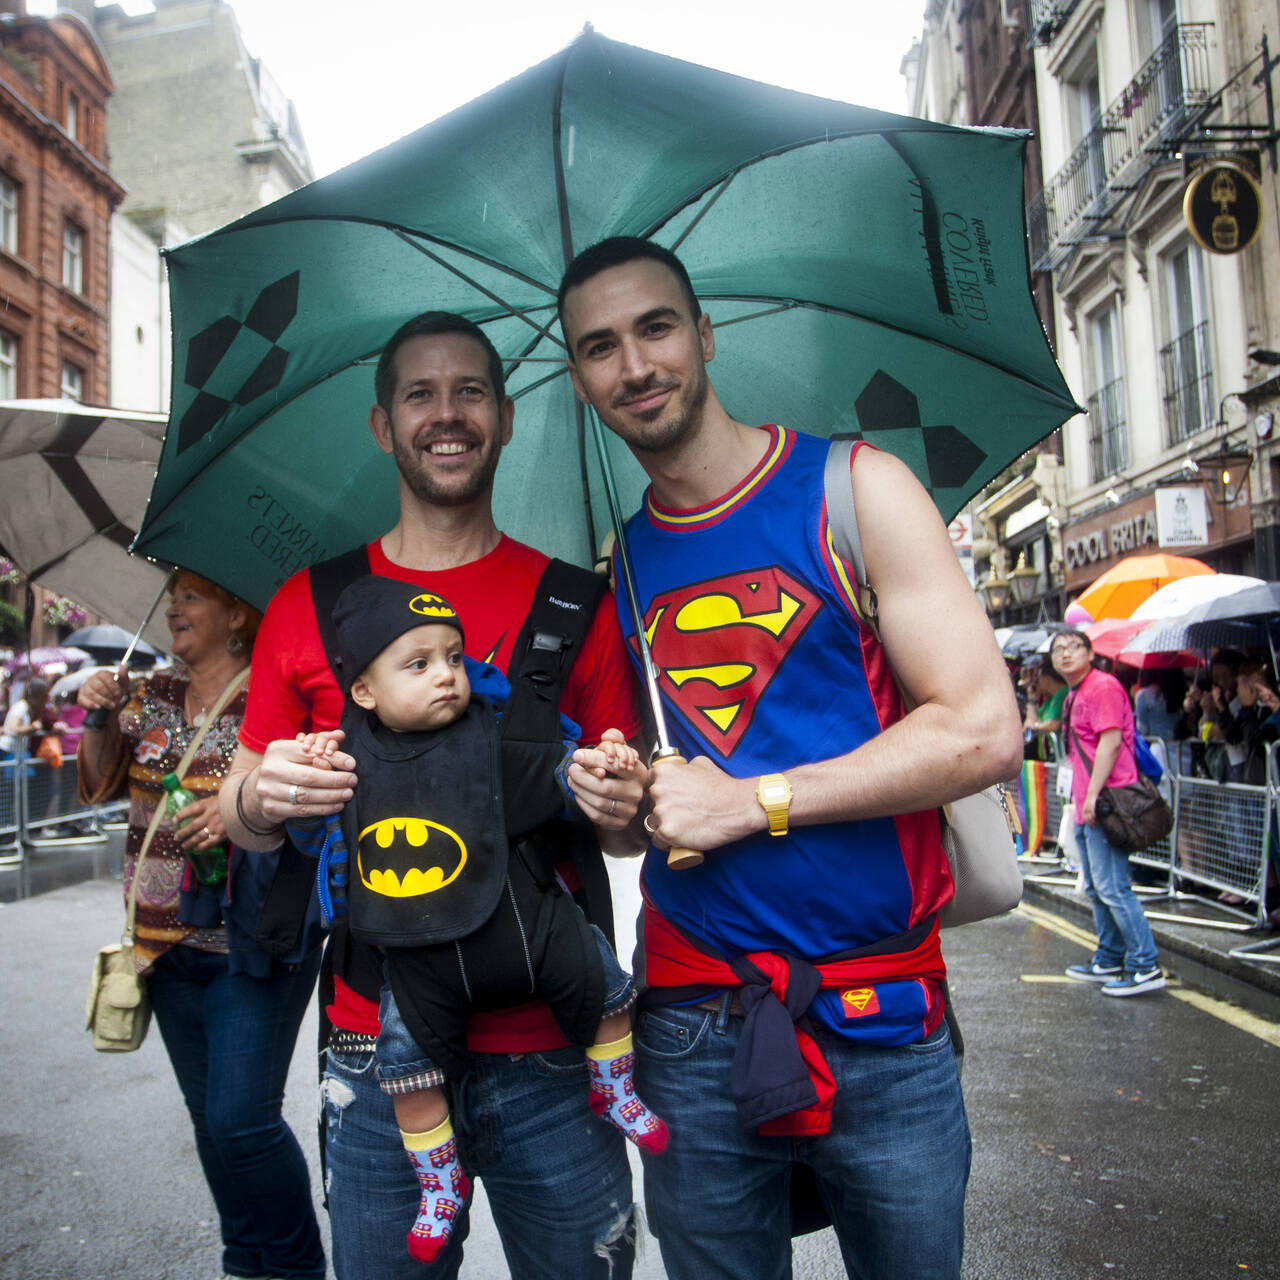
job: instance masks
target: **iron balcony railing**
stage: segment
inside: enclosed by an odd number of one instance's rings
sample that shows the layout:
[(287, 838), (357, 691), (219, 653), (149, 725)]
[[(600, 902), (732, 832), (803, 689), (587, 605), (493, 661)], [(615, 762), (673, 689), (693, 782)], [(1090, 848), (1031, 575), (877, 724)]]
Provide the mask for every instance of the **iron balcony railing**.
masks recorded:
[(1128, 465), (1128, 445), (1126, 424), (1123, 377), (1118, 377), (1087, 397), (1091, 482), (1097, 483), (1115, 474)]
[(1079, 240), (1097, 231), (1103, 222), (1166, 154), (1165, 142), (1181, 135), (1192, 121), (1207, 111), (1212, 101), (1208, 40), (1213, 23), (1181, 24), (1156, 51), (1027, 208), (1032, 264), (1035, 270), (1056, 270)]
[(1160, 350), (1166, 425), (1168, 444), (1177, 444), (1214, 423), (1215, 398), (1210, 341), (1209, 323), (1205, 321), (1186, 331)]
[(1026, 0), (1028, 42), (1031, 47), (1050, 45), (1078, 4), (1078, 0)]

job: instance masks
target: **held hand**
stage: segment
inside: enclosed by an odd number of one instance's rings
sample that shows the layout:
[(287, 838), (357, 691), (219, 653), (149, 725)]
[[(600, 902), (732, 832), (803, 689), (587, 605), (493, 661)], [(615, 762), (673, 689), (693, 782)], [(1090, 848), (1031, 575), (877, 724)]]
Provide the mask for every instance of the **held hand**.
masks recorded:
[(77, 705), (87, 710), (102, 709), (110, 711), (121, 707), (128, 701), (128, 673), (126, 663), (122, 662), (115, 673), (104, 671), (96, 672), (81, 685), (77, 695)]
[(175, 825), (181, 828), (177, 833), (177, 840), (184, 850), (212, 848), (226, 841), (226, 828), (219, 813), (217, 796), (213, 795), (196, 801), (178, 810), (174, 816)]
[(767, 826), (765, 815), (757, 800), (755, 778), (737, 779), (722, 771), (706, 757), (701, 756), (684, 763), (669, 764), (655, 771), (649, 789), (653, 810), (647, 822), (657, 846), (664, 849), (677, 846), (703, 851), (712, 850), (761, 830)]
[(609, 830), (623, 830), (634, 819), (648, 783), (649, 771), (618, 729), (605, 730), (599, 745), (593, 748), (577, 748), (568, 771), (568, 779), (580, 809), (593, 824)]
[[(325, 767), (316, 767), (313, 754), (304, 751), (297, 739), (280, 739), (269, 743), (255, 777), (250, 778), (261, 813), (266, 820), (277, 826), (291, 820), (336, 814), (352, 796), (356, 783), (354, 758), (337, 749), (325, 756)], [(339, 730), (331, 734), (335, 747), (344, 737)]]
[(1096, 825), (1096, 796), (1087, 794), (1082, 807), (1083, 824), (1091, 826)]

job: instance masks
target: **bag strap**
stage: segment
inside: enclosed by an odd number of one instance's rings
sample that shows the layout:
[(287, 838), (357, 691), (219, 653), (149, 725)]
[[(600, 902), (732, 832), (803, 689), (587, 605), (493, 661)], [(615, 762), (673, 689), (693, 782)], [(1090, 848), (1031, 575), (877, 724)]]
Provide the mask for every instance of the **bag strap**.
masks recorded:
[(836, 551), (853, 572), (855, 589), (864, 617), (879, 641), (878, 604), (875, 591), (868, 582), (859, 528), (851, 490), (850, 475), (855, 442), (848, 439), (833, 439), (829, 446), (824, 469), (824, 485), (829, 533)]
[(509, 674), (511, 690), (502, 715), (502, 738), (518, 741), (560, 742), (559, 710), (562, 692), (607, 585), (603, 576), (557, 559), (551, 559), (540, 578), (531, 607), (515, 643)]
[[(189, 767), (209, 729), (248, 678), (250, 669), (246, 667), (231, 678), (196, 731), (174, 771), (181, 778)], [(146, 832), (136, 860), (128, 901), (125, 929), (121, 941), (122, 947), (132, 947), (135, 929), (137, 892), (141, 867), (164, 815), (165, 805), (163, 795), (156, 806)]]
[(316, 618), (323, 649), (339, 689), (346, 691), (340, 662), (341, 646), (333, 614), (338, 598), (350, 583), (372, 571), (367, 544), (362, 544), (346, 552), (310, 567), (308, 573)]

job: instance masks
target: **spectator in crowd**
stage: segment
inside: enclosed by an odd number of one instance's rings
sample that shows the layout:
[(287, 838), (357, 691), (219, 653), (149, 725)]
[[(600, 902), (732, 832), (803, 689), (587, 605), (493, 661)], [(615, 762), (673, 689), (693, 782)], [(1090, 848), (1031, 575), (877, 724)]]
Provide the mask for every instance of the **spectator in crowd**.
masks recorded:
[(1050, 760), (1057, 758), (1055, 737), (1061, 729), (1063, 709), (1067, 695), (1067, 686), (1046, 656), (1033, 669), (1030, 689), (1032, 696), (1028, 698), (1024, 719), (1026, 748), (1024, 754), (1027, 759)]
[(1134, 704), (1136, 729), (1149, 742), (1174, 738), (1179, 716), (1185, 682), (1179, 671), (1168, 669), (1149, 669), (1141, 672)]

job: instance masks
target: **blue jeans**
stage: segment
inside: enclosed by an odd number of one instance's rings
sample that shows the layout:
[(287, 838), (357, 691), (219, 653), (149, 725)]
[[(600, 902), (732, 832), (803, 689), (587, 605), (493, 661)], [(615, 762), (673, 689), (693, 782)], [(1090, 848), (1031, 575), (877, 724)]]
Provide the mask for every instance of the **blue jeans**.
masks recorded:
[(176, 945), (153, 965), (149, 984), (153, 1010), (194, 1127), (196, 1148), (220, 1217), (224, 1270), (234, 1275), (286, 1277), (290, 1280), (324, 1280), (325, 1258), (311, 1196), (310, 1176), (303, 1153), (281, 1114), (286, 1078), (298, 1031), (319, 970), (318, 948), (300, 965), (261, 979), (228, 974), (228, 957)]
[[(468, 1175), (482, 1177), (513, 1280), (629, 1280), (634, 1259), (634, 1223), (630, 1173), (622, 1134), (589, 1111), (585, 1051), (576, 1047), (518, 1055), (476, 1054), (463, 1077), (446, 1085), (462, 1163)], [(339, 1280), (454, 1280), (462, 1261), (470, 1206), (459, 1215), (444, 1253), (429, 1267), (410, 1258), (404, 1242), (422, 1197), (418, 1181), (405, 1155), (390, 1096), (379, 1087), (373, 1051), (351, 1053), (328, 1050), (322, 1090), (325, 1111), (327, 1180), (334, 1271)]]
[(1076, 837), (1083, 854), (1082, 866), (1085, 891), (1091, 902), (1098, 942), (1093, 961), (1103, 967), (1123, 966), (1126, 973), (1146, 972), (1158, 966), (1158, 955), (1154, 937), (1141, 905), (1132, 888), (1128, 855), (1112, 845), (1099, 825), (1077, 824)]
[[(386, 1082), (424, 1075), (436, 1069), (436, 1065), (419, 1045), (405, 1023), (395, 1002), (390, 982), (386, 980), (380, 994), (379, 1017), (380, 1028), (376, 1048), (379, 1079)], [(602, 1018), (628, 1006), (633, 998), (633, 987), (630, 976), (621, 966), (603, 933), (596, 925), (591, 926), (604, 972), (605, 996), (602, 1007)]]
[(963, 1213), (972, 1144), (947, 1025), (917, 1044), (895, 1047), (856, 1044), (819, 1028), (815, 1034), (838, 1083), (830, 1134), (817, 1137), (765, 1137), (740, 1129), (729, 1085), (730, 1067), (743, 1019), (696, 1007), (664, 1007), (641, 1012), (637, 1032), (637, 1092), (670, 1125), (670, 1146), (661, 1156), (645, 1157), (647, 1209), (670, 1280), (785, 1280), (791, 1276), (791, 1219), (789, 1191), (792, 1164), (799, 1162), (811, 1167), (837, 1234), (848, 1274), (880, 1280), (959, 1280), (963, 1244)]

